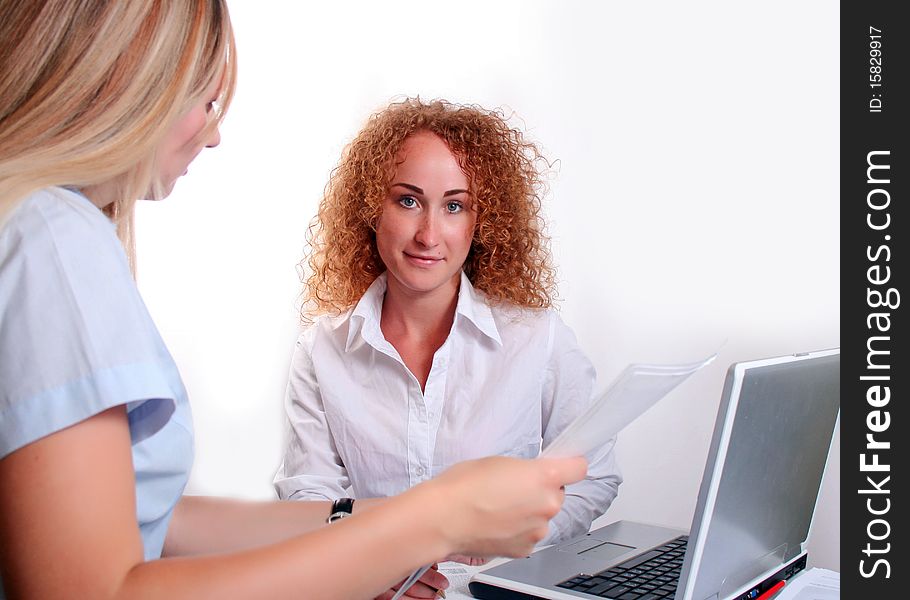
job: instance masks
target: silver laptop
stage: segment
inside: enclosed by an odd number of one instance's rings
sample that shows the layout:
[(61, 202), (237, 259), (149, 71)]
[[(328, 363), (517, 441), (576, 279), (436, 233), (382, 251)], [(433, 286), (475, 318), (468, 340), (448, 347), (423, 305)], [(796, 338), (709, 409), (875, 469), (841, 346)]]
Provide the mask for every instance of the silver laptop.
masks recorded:
[(753, 600), (806, 567), (806, 544), (829, 450), (839, 415), (840, 349), (833, 349), (733, 364), (728, 370), (690, 532), (621, 520), (557, 545), (476, 573), (469, 584), (470, 593), (480, 599), (548, 599), (607, 598), (623, 600)]

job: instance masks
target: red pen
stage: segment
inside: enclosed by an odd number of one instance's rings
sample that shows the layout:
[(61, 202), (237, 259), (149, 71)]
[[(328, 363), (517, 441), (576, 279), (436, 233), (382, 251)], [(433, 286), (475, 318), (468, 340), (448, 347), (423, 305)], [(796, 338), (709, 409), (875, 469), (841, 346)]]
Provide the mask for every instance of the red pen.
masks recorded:
[(767, 600), (774, 596), (777, 592), (785, 586), (787, 580), (780, 580), (767, 590), (760, 596), (755, 600)]

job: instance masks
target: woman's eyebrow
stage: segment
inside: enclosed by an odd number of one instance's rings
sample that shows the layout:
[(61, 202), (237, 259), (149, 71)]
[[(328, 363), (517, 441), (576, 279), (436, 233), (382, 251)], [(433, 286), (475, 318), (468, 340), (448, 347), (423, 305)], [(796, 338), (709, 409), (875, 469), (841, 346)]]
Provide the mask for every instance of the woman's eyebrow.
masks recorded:
[[(419, 187), (411, 184), (400, 182), (396, 182), (389, 187), (394, 187), (398, 186), (403, 187), (414, 192), (418, 194), (424, 195), (424, 191)], [(446, 197), (459, 194), (467, 194), (469, 190), (461, 189), (454, 189), (445, 192), (442, 196)]]
[(398, 182), (399, 183), (393, 183), (391, 187), (399, 186), (410, 190), (418, 194), (424, 194), (424, 191), (420, 188), (416, 186), (410, 184)]

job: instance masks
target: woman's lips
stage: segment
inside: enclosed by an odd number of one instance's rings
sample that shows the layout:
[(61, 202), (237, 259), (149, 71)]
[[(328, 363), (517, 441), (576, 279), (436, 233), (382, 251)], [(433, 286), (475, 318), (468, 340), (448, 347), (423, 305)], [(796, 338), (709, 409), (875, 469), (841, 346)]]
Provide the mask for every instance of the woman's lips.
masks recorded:
[(409, 262), (418, 266), (426, 267), (430, 267), (440, 263), (443, 259), (441, 257), (437, 257), (418, 255), (411, 254), (407, 252), (404, 252), (405, 257)]

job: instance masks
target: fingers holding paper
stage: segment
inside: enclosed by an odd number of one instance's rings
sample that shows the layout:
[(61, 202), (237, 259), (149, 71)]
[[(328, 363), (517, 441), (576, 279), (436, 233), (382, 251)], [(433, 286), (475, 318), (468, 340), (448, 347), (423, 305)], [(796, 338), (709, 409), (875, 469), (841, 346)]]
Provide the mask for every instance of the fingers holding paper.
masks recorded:
[(564, 486), (582, 479), (586, 475), (587, 463), (583, 457), (565, 458), (542, 458), (527, 460), (502, 457), (492, 457), (453, 466), (434, 481), (446, 493), (458, 497), (452, 505), (458, 508), (450, 513), (446, 526), (452, 539), (458, 540), (457, 553), (477, 557), (502, 556), (518, 557), (529, 555), (535, 544), (547, 535), (549, 520), (559, 512), (564, 499)]
[(456, 562), (470, 566), (481, 566), (487, 563), (489, 559), (485, 557), (472, 556), (461, 554), (453, 554), (443, 559), (446, 561)]

